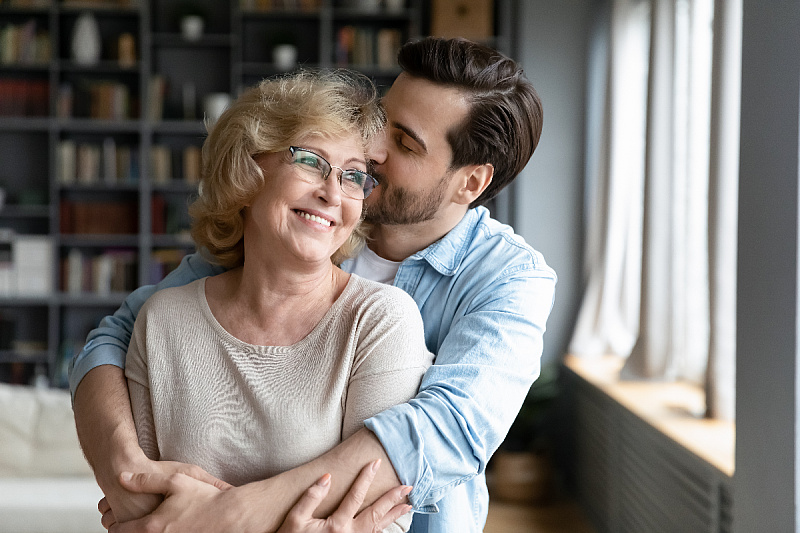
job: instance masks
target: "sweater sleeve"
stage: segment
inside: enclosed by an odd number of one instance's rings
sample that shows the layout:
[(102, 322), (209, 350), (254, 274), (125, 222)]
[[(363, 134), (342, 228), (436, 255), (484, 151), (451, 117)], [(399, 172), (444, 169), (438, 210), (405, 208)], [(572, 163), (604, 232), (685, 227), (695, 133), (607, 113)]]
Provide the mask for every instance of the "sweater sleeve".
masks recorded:
[(135, 323), (127, 354), (125, 371), (127, 379), (133, 417), (139, 443), (146, 456), (153, 460), (159, 460), (160, 455), (156, 438), (155, 426), (149, 382), (149, 375), (146, 338), (147, 308), (145, 309)]
[(392, 406), (406, 402), (417, 394), (423, 374), (432, 363), (434, 357), (425, 346), (422, 320), (418, 309), (412, 298), (398, 289), (378, 292), (366, 307), (358, 323), (358, 344), (356, 356), (346, 395), (342, 437), (347, 438), (361, 428), (364, 420)]

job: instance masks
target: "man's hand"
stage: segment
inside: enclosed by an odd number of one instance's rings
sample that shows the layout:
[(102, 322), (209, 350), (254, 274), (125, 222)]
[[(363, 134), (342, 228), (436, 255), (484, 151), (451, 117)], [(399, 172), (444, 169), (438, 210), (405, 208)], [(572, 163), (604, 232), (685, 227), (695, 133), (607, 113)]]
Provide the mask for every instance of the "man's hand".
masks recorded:
[[(116, 497), (116, 505), (113, 510), (108, 498), (104, 498), (98, 503), (98, 508), (103, 515), (101, 523), (107, 529), (117, 522), (117, 517), (126, 517), (120, 520), (125, 521), (143, 517), (153, 512), (163, 500), (163, 496), (159, 494), (151, 494), (144, 492), (133, 492), (126, 490), (125, 486), (120, 485), (121, 496)], [(198, 466), (178, 462), (166, 461), (148, 461), (141, 464), (141, 473), (158, 474), (168, 476), (172, 474), (182, 474), (210, 485), (222, 491), (229, 490), (232, 486), (214, 477)]]
[[(153, 533), (167, 531), (189, 531), (220, 532), (234, 531), (248, 533), (237, 521), (241, 514), (235, 511), (237, 502), (230, 487), (226, 485), (224, 489), (182, 473), (143, 473), (133, 474), (125, 472), (120, 475), (121, 485), (132, 493), (152, 495), (157, 495), (164, 500), (151, 514), (135, 520), (120, 523), (115, 521), (109, 507), (101, 501), (99, 508), (103, 515), (102, 524), (112, 533)], [(218, 510), (227, 510), (234, 511), (227, 514)]]
[(308, 489), (289, 513), (278, 533), (378, 533), (402, 516), (411, 511), (412, 506), (402, 503), (412, 487), (399, 486), (389, 491), (381, 497), (376, 502), (359, 513), (359, 509), (379, 468), (380, 460), (376, 460), (364, 467), (337, 510), (326, 519), (315, 519), (313, 513), (328, 493), (331, 483), (331, 476), (327, 473)]

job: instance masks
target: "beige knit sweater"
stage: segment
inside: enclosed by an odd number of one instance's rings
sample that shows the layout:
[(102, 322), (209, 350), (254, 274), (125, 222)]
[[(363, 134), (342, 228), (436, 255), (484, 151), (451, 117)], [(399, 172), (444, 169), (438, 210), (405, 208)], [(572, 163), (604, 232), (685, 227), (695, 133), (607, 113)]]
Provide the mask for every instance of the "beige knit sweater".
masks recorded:
[(420, 315), (413, 300), (399, 289), (352, 276), (345, 290), (311, 333), (293, 346), (254, 346), (238, 340), (221, 327), (209, 309), (205, 295), (205, 279), (156, 293), (144, 306), (136, 322), (127, 358), (126, 374), (130, 381), (132, 405), (140, 442), (149, 458), (190, 462), (235, 485), (266, 478), (316, 458), (362, 427), (363, 420), (393, 405), (407, 401), (416, 394), (422, 375), (433, 357), (425, 348)]
[(132, 406), (140, 444), (149, 458), (195, 463), (214, 475), (234, 485), (264, 479), (304, 463), (326, 452), (363, 426), (363, 420), (395, 404), (402, 403), (415, 396), (423, 374), (434, 358), (425, 347), (421, 317), (414, 301), (404, 291), (352, 275), (343, 293), (308, 336), (292, 346), (256, 346), (240, 341), (224, 330), (211, 313), (205, 295), (205, 279), (157, 293), (146, 302), (136, 321), (126, 363)]

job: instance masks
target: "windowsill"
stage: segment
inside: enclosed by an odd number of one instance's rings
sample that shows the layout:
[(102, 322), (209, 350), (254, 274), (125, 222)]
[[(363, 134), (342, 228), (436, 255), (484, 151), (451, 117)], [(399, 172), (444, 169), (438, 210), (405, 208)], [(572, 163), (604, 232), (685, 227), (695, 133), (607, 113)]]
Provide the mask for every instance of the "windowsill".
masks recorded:
[(594, 358), (581, 358), (567, 354), (564, 363), (570, 370), (605, 393), (624, 407), (677, 443), (731, 478), (734, 470), (735, 423), (702, 418), (704, 394), (701, 388), (685, 383), (675, 382), (671, 383), (634, 381), (622, 381), (618, 379), (624, 360), (613, 355)]

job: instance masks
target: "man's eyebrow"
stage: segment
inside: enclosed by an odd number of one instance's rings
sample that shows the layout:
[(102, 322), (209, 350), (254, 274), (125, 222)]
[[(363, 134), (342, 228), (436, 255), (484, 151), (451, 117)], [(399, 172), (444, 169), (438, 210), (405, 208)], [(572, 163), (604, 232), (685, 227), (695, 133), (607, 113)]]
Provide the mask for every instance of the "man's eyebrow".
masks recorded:
[(393, 122), (392, 127), (400, 130), (413, 139), (422, 149), (427, 154), (427, 145), (419, 135), (411, 129), (397, 122)]

